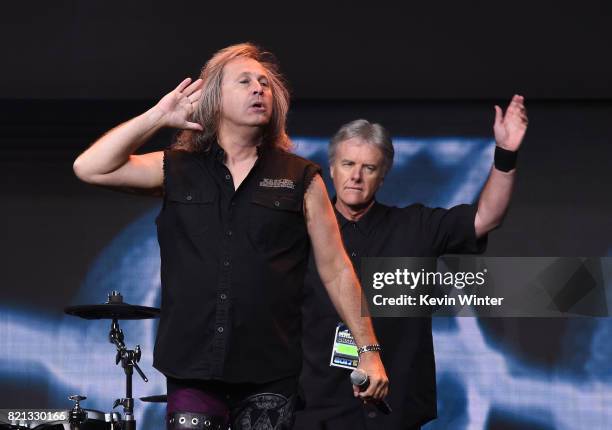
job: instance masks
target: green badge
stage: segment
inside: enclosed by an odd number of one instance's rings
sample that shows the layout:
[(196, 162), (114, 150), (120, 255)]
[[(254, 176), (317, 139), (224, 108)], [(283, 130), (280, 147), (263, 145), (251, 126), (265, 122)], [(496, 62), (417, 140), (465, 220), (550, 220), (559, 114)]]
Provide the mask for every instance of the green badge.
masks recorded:
[(351, 333), (346, 325), (340, 322), (336, 327), (334, 340), (330, 363), (330, 366), (338, 367), (348, 369), (355, 369), (359, 363), (359, 358), (356, 345)]

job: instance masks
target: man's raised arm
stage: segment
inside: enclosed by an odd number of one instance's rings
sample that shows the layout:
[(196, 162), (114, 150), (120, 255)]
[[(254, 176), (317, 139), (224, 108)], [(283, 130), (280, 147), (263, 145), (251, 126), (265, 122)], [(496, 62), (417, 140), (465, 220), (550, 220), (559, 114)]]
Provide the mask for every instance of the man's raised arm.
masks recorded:
[(106, 133), (76, 159), (73, 166), (75, 174), (82, 180), (88, 183), (115, 188), (134, 189), (156, 193), (163, 184), (163, 155), (161, 151), (138, 155), (132, 154), (160, 129), (166, 127), (195, 130), (203, 130), (199, 124), (188, 121), (194, 110), (200, 97), (202, 81), (199, 79), (190, 84), (191, 78), (186, 78), (179, 86), (162, 98), (155, 106), (144, 113), (118, 126)]
[[(343, 246), (335, 216), (325, 186), (321, 177), (316, 175), (309, 186), (305, 196), (305, 209), (307, 226), (312, 245), (316, 265), (321, 279), (339, 315), (349, 328), (355, 340), (358, 347), (377, 344), (370, 317), (361, 317), (361, 288), (351, 263)], [(380, 400), (384, 398), (388, 391), (388, 379), (378, 352), (366, 352), (360, 355), (359, 368), (365, 371), (370, 379), (370, 383), (367, 390), (358, 394), (360, 398)], [(354, 386), (354, 394), (359, 393), (358, 388)]]
[(486, 183), (480, 196), (475, 221), (476, 236), (481, 237), (501, 224), (508, 208), (515, 179), (515, 170), (516, 154), (523, 140), (527, 127), (528, 122), (523, 96), (515, 95), (512, 99), (504, 115), (500, 106), (495, 106), (496, 115), (495, 116), (494, 131), (496, 143), (495, 166), (492, 168)]

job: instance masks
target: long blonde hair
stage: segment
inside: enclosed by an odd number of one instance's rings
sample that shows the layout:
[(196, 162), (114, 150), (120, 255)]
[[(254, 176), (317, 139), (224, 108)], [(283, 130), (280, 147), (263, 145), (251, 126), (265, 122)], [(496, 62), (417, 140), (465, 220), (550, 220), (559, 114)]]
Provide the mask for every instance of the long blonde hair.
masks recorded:
[(290, 95), (273, 55), (250, 43), (242, 43), (227, 47), (214, 54), (201, 70), (200, 77), (203, 81), (202, 94), (200, 101), (192, 117), (192, 121), (199, 123), (203, 127), (204, 131), (182, 130), (177, 135), (172, 148), (193, 152), (208, 150), (212, 142), (217, 138), (221, 111), (221, 90), (224, 66), (230, 61), (239, 57), (251, 58), (259, 62), (267, 70), (273, 101), (272, 114), (269, 122), (263, 131), (262, 144), (285, 150), (290, 150), (292, 144), (286, 132), (286, 120), (290, 102)]

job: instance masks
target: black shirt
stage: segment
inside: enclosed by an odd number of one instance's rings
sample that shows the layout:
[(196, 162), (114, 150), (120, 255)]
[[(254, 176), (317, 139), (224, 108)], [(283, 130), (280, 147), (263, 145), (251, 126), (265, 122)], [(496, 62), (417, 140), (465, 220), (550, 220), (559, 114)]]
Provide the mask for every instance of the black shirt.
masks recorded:
[(302, 208), (305, 189), (320, 169), (317, 165), (295, 155), (275, 149), (258, 149), (258, 158), (248, 175), (235, 191), (230, 170), (223, 163), (226, 154), (216, 143), (208, 152), (202, 153), (169, 150), (164, 152), (164, 201), (157, 222), (161, 258), (162, 310), (154, 353), (154, 366), (166, 375), (180, 379), (218, 380), (235, 383), (249, 382), (262, 383), (298, 374), (301, 364), (300, 327), (300, 309), (302, 288), (310, 246)]
[[(394, 412), (387, 416), (364, 410), (353, 396), (348, 370), (329, 366), (335, 328), (340, 320), (319, 278), (311, 257), (305, 281), (303, 312), (303, 339), (304, 363), (300, 381), (307, 409), (297, 415), (296, 429), (316, 429), (325, 421), (329, 428), (342, 429), (351, 427), (349, 415), (361, 414), (368, 428), (397, 429), (424, 423), (436, 417), (436, 387), (433, 345), (430, 318), (373, 318), (374, 329), (383, 349), (381, 356), (390, 380), (390, 390), (387, 400)], [(365, 215), (356, 222), (349, 221), (336, 211), (337, 218), (346, 250), (358, 274), (361, 257), (435, 257), (448, 253), (483, 253), (487, 239), (476, 240), (474, 224), (476, 206), (460, 205), (450, 209), (430, 208), (416, 204), (404, 208), (390, 207), (375, 202)]]

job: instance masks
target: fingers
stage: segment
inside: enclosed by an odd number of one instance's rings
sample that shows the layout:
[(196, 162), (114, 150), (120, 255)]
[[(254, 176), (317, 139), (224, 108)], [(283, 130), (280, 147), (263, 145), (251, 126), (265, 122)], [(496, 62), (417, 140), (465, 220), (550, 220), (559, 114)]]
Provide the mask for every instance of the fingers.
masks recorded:
[(187, 78), (186, 78), (176, 87), (176, 91), (181, 92), (188, 86), (191, 81), (191, 78), (189, 77)]
[(374, 400), (379, 401), (385, 398), (388, 392), (388, 381), (380, 379), (375, 381), (370, 381), (370, 384), (366, 390), (362, 392), (359, 391), (359, 387), (353, 386), (353, 393), (357, 392), (357, 397), (358, 397), (364, 400)]
[(524, 104), (524, 98), (523, 96), (519, 96), (520, 99), (518, 100), (519, 116), (524, 123), (527, 124), (528, 122), (527, 110)]
[(365, 391), (360, 391), (357, 396), (361, 399), (366, 400), (370, 400), (375, 399), (374, 394), (377, 388), (375, 384), (370, 383), (368, 387)]
[(517, 95), (514, 95), (509, 104), (506, 110), (506, 117), (510, 115), (512, 116), (517, 114), (519, 112), (521, 103), (520, 102)]
[(189, 77), (183, 80), (176, 88), (175, 91), (182, 93), (186, 96), (190, 96), (202, 87), (203, 81), (202, 79), (198, 79), (191, 83), (192, 79)]
[(378, 393), (378, 398), (383, 399), (387, 396), (389, 389), (389, 385), (388, 380), (386, 383), (382, 384)]
[(375, 397), (379, 400), (383, 399), (387, 396), (388, 392), (388, 381), (386, 382), (382, 382), (381, 380), (381, 383), (375, 393)]
[(383, 399), (386, 395), (386, 390), (381, 387), (377, 387), (371, 384), (366, 391), (360, 392), (357, 395), (357, 397), (363, 400), (372, 400), (379, 401)]
[[(507, 108), (505, 115), (503, 115), (502, 121), (513, 118), (519, 118), (523, 122), (527, 123), (527, 111), (524, 104), (524, 97), (519, 95), (514, 95), (512, 99)], [(498, 117), (500, 112), (496, 105), (496, 124), (499, 124)]]
[(495, 121), (494, 119), (495, 125), (501, 124), (503, 119), (503, 115), (501, 107), (497, 105), (494, 106), (495, 112)]
[(189, 102), (193, 104), (199, 100), (202, 94), (202, 89), (198, 89), (190, 95), (188, 96)]
[(182, 91), (184, 95), (189, 96), (193, 94), (196, 91), (200, 89), (203, 83), (203, 79), (198, 79), (192, 83), (188, 86)]
[(507, 118), (515, 116), (519, 116), (524, 113), (526, 114), (526, 110), (523, 103), (524, 99), (522, 96), (515, 94), (512, 98), (506, 110), (505, 115), (500, 106), (496, 105), (494, 106), (495, 112), (495, 126), (501, 125)]
[(508, 110), (509, 111), (527, 112), (526, 111), (526, 109), (524, 105), (524, 97), (519, 95), (514, 95), (509, 105)]
[(200, 124), (192, 122), (185, 122), (183, 129), (198, 131), (203, 131), (203, 127)]
[(512, 100), (507, 111), (506, 115), (510, 114), (511, 116), (520, 120), (523, 125), (527, 125), (528, 123), (527, 111), (524, 104), (524, 97), (519, 95), (515, 95)]

